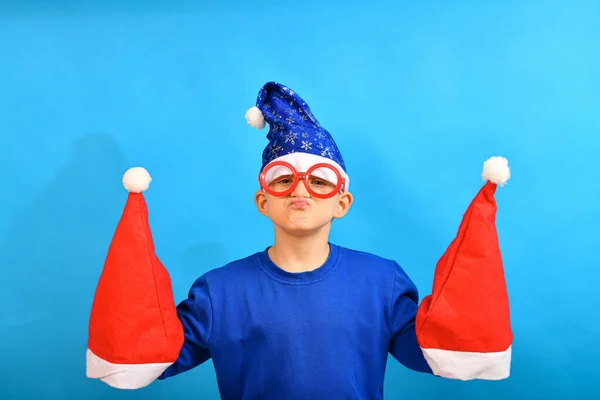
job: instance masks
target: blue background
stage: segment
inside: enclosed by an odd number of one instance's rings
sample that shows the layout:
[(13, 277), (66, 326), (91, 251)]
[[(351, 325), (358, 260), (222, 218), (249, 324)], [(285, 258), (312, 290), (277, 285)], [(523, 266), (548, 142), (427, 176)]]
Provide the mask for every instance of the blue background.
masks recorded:
[(308, 102), (320, 122), (334, 135), (349, 167), (356, 203), (348, 217), (334, 224), (333, 242), (397, 259), (417, 283), (422, 296), (430, 291), (435, 263), (453, 237), (467, 205), (481, 185), (480, 174), (483, 161), (494, 154), (508, 157), (514, 177), (498, 193), (498, 225), (510, 294), (515, 339), (511, 379), (498, 382), (459, 382), (418, 375), (390, 360), (385, 389), (388, 399), (534, 399), (589, 398), (600, 395), (596, 382), (600, 328), (597, 293), (600, 259), (600, 224), (598, 155), (600, 150), (600, 4), (595, 1), (399, 1), (391, 2), (305, 1), (301, 2), (265, 1), (0, 1), (0, 325), (0, 398), (73, 399), (217, 399), (218, 393), (211, 362), (180, 376), (133, 392), (118, 391), (84, 376), (89, 309), (106, 252), (127, 195), (121, 184), (122, 173), (133, 164), (145, 166), (155, 179), (146, 195), (158, 255), (170, 271), (176, 300), (182, 300), (193, 280), (205, 271), (262, 249), (272, 242), (272, 227), (256, 210), (252, 200), (266, 132), (247, 127), (243, 117), (264, 82), (275, 79), (292, 87)]

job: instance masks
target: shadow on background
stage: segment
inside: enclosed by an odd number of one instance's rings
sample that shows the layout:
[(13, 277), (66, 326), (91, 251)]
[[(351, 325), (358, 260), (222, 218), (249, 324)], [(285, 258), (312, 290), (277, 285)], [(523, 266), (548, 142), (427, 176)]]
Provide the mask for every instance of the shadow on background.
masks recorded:
[[(0, 310), (0, 351), (2, 355), (0, 398), (5, 399), (37, 397), (42, 393), (44, 399), (99, 398), (106, 390), (99, 389), (85, 377), (85, 353), (87, 345), (87, 323), (94, 293), (110, 241), (126, 200), (126, 193), (120, 180), (127, 166), (111, 134), (98, 133), (83, 137), (73, 144), (71, 160), (59, 170), (51, 183), (27, 205), (14, 215), (8, 230), (7, 241), (4, 245), (0, 285), (8, 300)], [(113, 391), (110, 398), (119, 398), (126, 393)]]
[[(57, 172), (52, 182), (27, 205), (14, 215), (8, 227), (7, 241), (0, 250), (0, 286), (3, 302), (0, 312), (0, 351), (3, 363), (0, 372), (0, 398), (4, 400), (34, 397), (46, 399), (110, 399), (188, 398), (190, 385), (206, 398), (218, 399), (212, 360), (189, 373), (133, 391), (124, 391), (112, 388), (99, 381), (85, 377), (85, 355), (87, 344), (89, 315), (93, 298), (109, 245), (126, 201), (126, 192), (121, 183), (122, 174), (129, 167), (111, 135), (100, 133), (86, 136), (73, 144), (71, 160)], [(178, 270), (171, 271), (176, 303), (184, 299), (193, 281), (205, 271), (230, 261), (217, 240), (195, 245), (185, 251)]]

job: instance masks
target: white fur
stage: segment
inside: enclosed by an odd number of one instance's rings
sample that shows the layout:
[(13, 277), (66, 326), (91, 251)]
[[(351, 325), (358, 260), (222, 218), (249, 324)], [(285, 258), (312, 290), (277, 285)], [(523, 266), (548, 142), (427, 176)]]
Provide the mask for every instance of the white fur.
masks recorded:
[(512, 355), (512, 344), (506, 350), (495, 352), (473, 352), (455, 351), (431, 348), (423, 348), (423, 353), (426, 360), (435, 375), (449, 379), (464, 380), (473, 380), (477, 379), (486, 380), (500, 380), (508, 378), (510, 374)]
[(245, 116), (246, 120), (249, 125), (258, 129), (263, 129), (265, 126), (265, 121), (264, 116), (261, 110), (256, 106), (254, 106), (247, 110)]
[(97, 356), (89, 349), (87, 349), (86, 356), (86, 377), (93, 379), (99, 379), (110, 386), (119, 389), (138, 389), (146, 387), (156, 380), (172, 363), (165, 362), (142, 364), (115, 364), (107, 361)]
[(147, 170), (142, 167), (134, 167), (127, 170), (123, 176), (122, 182), (125, 188), (128, 192), (137, 193), (143, 192), (148, 189), (150, 183), (152, 179)]
[(484, 164), (482, 174), (482, 179), (488, 181), (492, 182), (502, 187), (510, 178), (510, 170), (507, 159), (503, 157), (498, 156), (494, 156), (485, 161)]

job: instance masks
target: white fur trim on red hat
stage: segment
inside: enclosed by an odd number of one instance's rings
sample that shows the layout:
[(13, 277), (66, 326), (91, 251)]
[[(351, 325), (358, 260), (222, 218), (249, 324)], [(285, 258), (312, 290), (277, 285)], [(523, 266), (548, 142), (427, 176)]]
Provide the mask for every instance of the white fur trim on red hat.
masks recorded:
[(499, 380), (509, 378), (511, 367), (511, 358), (512, 344), (505, 351), (484, 353), (456, 351), (430, 348), (431, 349), (423, 349), (423, 353), (426, 360), (435, 375), (451, 379), (464, 380), (472, 380), (476, 379), (491, 380)]
[(121, 389), (138, 389), (147, 386), (157, 379), (172, 363), (125, 364), (117, 364), (109, 362), (97, 356), (88, 348), (86, 355), (86, 377), (94, 379), (99, 379), (110, 386)]

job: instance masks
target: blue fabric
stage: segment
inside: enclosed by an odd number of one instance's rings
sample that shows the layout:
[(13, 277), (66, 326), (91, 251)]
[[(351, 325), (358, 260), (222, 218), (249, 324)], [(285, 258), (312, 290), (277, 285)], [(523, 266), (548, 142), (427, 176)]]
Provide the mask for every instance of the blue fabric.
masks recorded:
[(328, 158), (338, 163), (346, 173), (346, 168), (343, 158), (333, 138), (327, 130), (321, 126), (304, 100), (295, 92), (286, 86), (275, 82), (268, 82), (259, 91), (256, 104), (263, 114), (266, 121), (269, 125), (269, 131), (267, 135), (268, 143), (263, 152), (261, 169), (275, 158), (295, 152), (304, 152)]
[(385, 370), (389, 353), (409, 369), (432, 374), (416, 341), (415, 326), (418, 297), (417, 288), (397, 263), (371, 254), (356, 251), (330, 244), (330, 254), (324, 265), (314, 271), (294, 274), (280, 269), (269, 259), (266, 250), (206, 273), (192, 285), (188, 298), (177, 306), (185, 331), (185, 342), (178, 360), (161, 375), (162, 379), (182, 373), (212, 358), (222, 399), (261, 399), (265, 400), (306, 399), (382, 399)]

